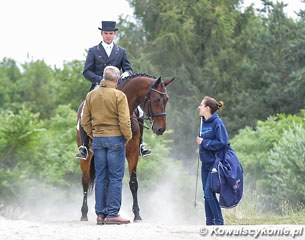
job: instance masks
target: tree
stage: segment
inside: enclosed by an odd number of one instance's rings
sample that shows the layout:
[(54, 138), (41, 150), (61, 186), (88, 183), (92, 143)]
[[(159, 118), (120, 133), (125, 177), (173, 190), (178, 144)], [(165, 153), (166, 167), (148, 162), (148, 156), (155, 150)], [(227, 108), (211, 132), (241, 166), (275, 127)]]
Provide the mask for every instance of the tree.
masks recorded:
[(0, 63), (0, 108), (9, 108), (17, 102), (21, 100), (19, 95), (17, 93), (18, 86), (17, 83), (21, 76), (21, 73), (16, 63), (13, 59), (4, 58)]
[(56, 87), (57, 89), (55, 94), (56, 96), (55, 105), (59, 106), (60, 105), (65, 105), (70, 104), (71, 108), (77, 110), (82, 100), (84, 100), (89, 89), (92, 84), (84, 78), (82, 74), (83, 70), (83, 62), (75, 60), (75, 61), (65, 63), (62, 69), (55, 69), (54, 77), (56, 82)]
[(24, 71), (21, 78), (17, 81), (18, 87), (18, 93), (22, 101), (20, 105), (32, 110), (33, 112), (40, 113), (40, 118), (45, 118), (50, 117), (55, 106), (54, 105), (56, 97), (57, 86), (55, 80), (54, 76), (54, 72), (42, 61), (39, 60), (37, 61), (23, 64), (22, 66)]
[[(299, 111), (303, 103), (304, 88), (303, 67), (303, 36), (304, 21), (295, 22), (284, 14), (284, 4), (264, 1), (265, 9), (257, 14), (252, 5), (243, 12), (239, 8), (241, 1), (227, 0), (210, 1), (206, 0), (196, 1), (171, 1), (159, 0), (149, 1), (129, 0), (130, 4), (134, 7), (136, 21), (128, 24), (128, 20), (123, 20), (124, 26), (132, 26), (131, 32), (126, 32), (119, 40), (134, 49), (128, 39), (135, 41), (139, 46), (139, 50), (133, 50), (130, 54), (136, 53), (132, 59), (141, 60), (140, 69), (151, 69), (161, 76), (176, 76), (176, 80), (169, 90), (170, 101), (168, 108), (168, 127), (175, 129), (174, 146), (183, 151), (183, 159), (195, 153), (196, 146), (192, 143), (197, 132), (198, 121), (196, 108), (198, 104), (205, 95), (209, 95), (225, 102), (225, 109), (221, 115), (232, 137), (241, 129), (247, 126), (254, 127), (257, 119), (264, 120), (269, 116), (280, 112), (285, 113), (295, 113)], [(134, 40), (135, 35), (139, 41)]]
[[(170, 128), (175, 129), (175, 141), (174, 146), (186, 153), (183, 157), (195, 154), (195, 144), (190, 145), (184, 141), (192, 143), (198, 131), (197, 127), (199, 123), (196, 117), (197, 113), (197, 105), (205, 95), (213, 95), (216, 97), (222, 94), (218, 92), (220, 84), (224, 83), (226, 88), (222, 91), (228, 96), (231, 88), (227, 89), (230, 85), (229, 76), (226, 69), (219, 69), (225, 66), (229, 66), (231, 61), (228, 57), (232, 53), (231, 48), (227, 49), (232, 42), (232, 35), (234, 32), (234, 27), (235, 17), (238, 12), (235, 9), (239, 1), (206, 1), (208, 0), (186, 2), (181, 0), (177, 1), (167, 1), (163, 0), (153, 1), (138, 1), (136, 0), (128, 2), (135, 8), (136, 24), (141, 27), (142, 39), (141, 49), (143, 50), (138, 58), (142, 59), (146, 59), (145, 63), (151, 64), (155, 67), (155, 71), (162, 76), (176, 76), (176, 82), (168, 89), (170, 98), (168, 120)], [(119, 40), (124, 42), (129, 38), (125, 36)]]

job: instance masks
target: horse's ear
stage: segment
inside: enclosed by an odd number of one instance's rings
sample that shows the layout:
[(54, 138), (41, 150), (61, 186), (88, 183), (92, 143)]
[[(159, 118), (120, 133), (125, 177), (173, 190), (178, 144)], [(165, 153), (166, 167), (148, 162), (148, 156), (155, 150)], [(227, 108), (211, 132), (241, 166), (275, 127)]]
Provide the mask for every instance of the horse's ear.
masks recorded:
[(158, 87), (158, 86), (161, 82), (161, 77), (159, 77), (156, 81), (154, 85), (154, 87)]
[(175, 77), (174, 77), (171, 79), (164, 80), (164, 85), (166, 86), (172, 82), (173, 80), (174, 82)]

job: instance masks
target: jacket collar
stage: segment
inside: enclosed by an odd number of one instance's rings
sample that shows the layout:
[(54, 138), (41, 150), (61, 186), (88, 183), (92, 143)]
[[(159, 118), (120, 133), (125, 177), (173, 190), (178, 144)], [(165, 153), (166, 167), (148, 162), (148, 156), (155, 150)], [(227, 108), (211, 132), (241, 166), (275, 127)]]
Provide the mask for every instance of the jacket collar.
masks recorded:
[(103, 56), (106, 60), (108, 63), (109, 59), (113, 57), (114, 54), (114, 56), (119, 52), (119, 48), (118, 45), (117, 45), (113, 42), (112, 50), (109, 56), (107, 54), (105, 49), (102, 44), (102, 42), (100, 42), (97, 46), (97, 50), (102, 52), (100, 52), (100, 55)]
[(212, 113), (212, 116), (206, 120), (205, 120), (203, 116), (203, 119), (206, 123), (207, 122), (211, 122), (215, 119), (219, 117), (218, 113), (216, 112), (215, 111), (213, 115)]
[(107, 42), (102, 41), (101, 44), (104, 48), (105, 50), (107, 47), (111, 47), (111, 50), (114, 46), (114, 42), (112, 42), (109, 44), (105, 43)]
[(114, 82), (105, 80), (103, 79), (100, 83), (100, 87), (113, 88), (117, 88), (116, 84)]

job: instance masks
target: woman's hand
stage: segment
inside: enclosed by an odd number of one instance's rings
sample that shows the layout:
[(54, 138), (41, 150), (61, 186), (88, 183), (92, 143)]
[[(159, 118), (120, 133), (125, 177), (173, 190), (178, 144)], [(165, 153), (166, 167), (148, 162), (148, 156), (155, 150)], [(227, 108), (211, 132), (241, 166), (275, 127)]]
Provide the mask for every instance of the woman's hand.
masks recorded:
[(202, 143), (203, 139), (204, 138), (197, 137), (196, 140), (197, 144), (200, 145)]

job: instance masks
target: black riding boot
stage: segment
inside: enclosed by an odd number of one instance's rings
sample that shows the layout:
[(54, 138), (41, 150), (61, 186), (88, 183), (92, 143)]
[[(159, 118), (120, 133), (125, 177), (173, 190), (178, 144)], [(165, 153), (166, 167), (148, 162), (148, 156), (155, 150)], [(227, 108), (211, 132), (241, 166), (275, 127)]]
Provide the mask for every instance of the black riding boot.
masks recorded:
[(143, 136), (144, 122), (143, 118), (139, 118), (138, 120), (140, 124), (139, 123), (140, 127), (140, 156), (144, 157), (152, 155), (151, 154), (151, 150), (149, 149), (145, 149), (145, 144), (143, 142)]
[(79, 151), (76, 155), (76, 158), (82, 159), (86, 160), (88, 156), (89, 142), (89, 138), (88, 136), (81, 125), (79, 126), (80, 128), (79, 130), (80, 134), (80, 138), (81, 146), (79, 147)]

